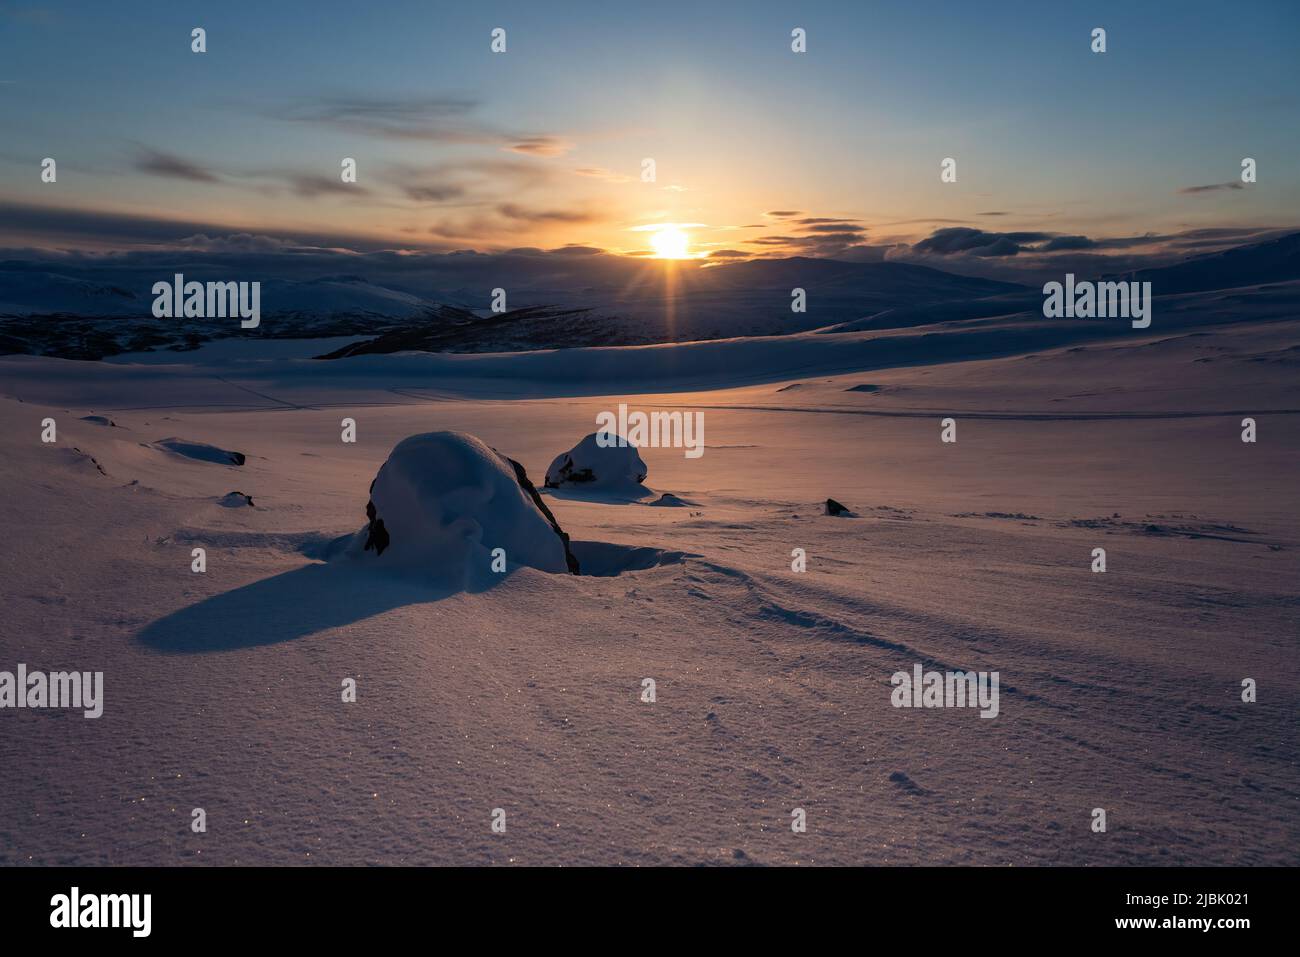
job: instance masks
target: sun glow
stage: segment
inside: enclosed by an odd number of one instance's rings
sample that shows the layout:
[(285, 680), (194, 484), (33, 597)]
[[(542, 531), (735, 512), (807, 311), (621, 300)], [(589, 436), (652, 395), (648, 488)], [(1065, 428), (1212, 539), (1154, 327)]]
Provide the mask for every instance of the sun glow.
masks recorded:
[(681, 259), (690, 258), (689, 247), (689, 238), (686, 232), (672, 225), (667, 225), (652, 233), (649, 240), (657, 258), (666, 259)]

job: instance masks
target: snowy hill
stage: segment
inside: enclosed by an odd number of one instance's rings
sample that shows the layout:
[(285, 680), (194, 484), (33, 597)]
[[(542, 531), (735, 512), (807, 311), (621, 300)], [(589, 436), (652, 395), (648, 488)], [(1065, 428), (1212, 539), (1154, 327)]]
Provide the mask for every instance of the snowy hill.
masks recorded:
[(1159, 294), (1183, 293), (1289, 281), (1300, 279), (1300, 231), (1271, 240), (1192, 258), (1182, 263), (1155, 269), (1141, 270), (1117, 278), (1130, 278), (1137, 281), (1150, 281)]
[[(485, 273), (479, 290), (448, 282), (436, 290), (419, 276), (420, 292), (376, 283), (354, 274), (298, 279), (258, 279), (279, 264), (252, 269), (244, 260), (232, 260), (227, 268), (212, 256), (193, 263), (174, 261), (148, 270), (131, 261), (54, 272), (15, 262), (0, 264), (0, 352), (87, 359), (151, 349), (186, 350), (211, 339), (239, 334), (237, 325), (221, 319), (153, 319), (152, 284), (181, 271), (187, 281), (261, 280), (262, 323), (254, 335), (267, 338), (385, 337), (357, 352), (420, 349), (435, 351), (489, 352), (602, 345), (633, 345), (757, 335), (785, 335), (892, 308), (967, 299), (1012, 291), (1014, 285), (958, 276), (920, 266), (807, 259), (770, 260), (705, 267), (696, 262), (673, 264), (606, 256), (590, 257), (562, 271), (539, 272), (535, 264), (504, 257), (496, 273)], [(506, 314), (490, 312), (489, 294), (505, 274), (512, 277)], [(806, 311), (791, 311), (792, 289), (805, 289)]]
[[(668, 263), (602, 255), (559, 257), (467, 255), (440, 260), (430, 274), (395, 273), (380, 282), (352, 273), (265, 280), (261, 291), (262, 323), (250, 336), (263, 339), (349, 338), (345, 347), (321, 350), (333, 357), (410, 351), (492, 353), (788, 336), (809, 332), (883, 331), (948, 323), (1031, 322), (1042, 318), (1039, 289), (951, 274), (923, 266), (894, 262), (853, 262), (800, 258), (705, 265), (695, 261)], [(185, 351), (211, 340), (245, 334), (227, 319), (154, 319), (150, 313), (152, 283), (182, 270), (187, 280), (251, 279), (290, 262), (251, 262), (210, 256), (193, 264), (171, 261), (162, 269), (129, 261), (53, 271), (15, 262), (0, 263), (0, 352), (90, 359), (149, 350)], [(1254, 318), (1212, 292), (1239, 287), (1279, 287), (1300, 279), (1300, 233), (1134, 275), (1138, 281), (1152, 281), (1159, 313), (1197, 311), (1205, 322)], [(489, 308), (492, 288), (508, 292), (508, 309), (496, 313)], [(792, 311), (792, 292), (803, 289), (806, 311)], [(1250, 293), (1253, 301), (1273, 295), (1265, 288)]]

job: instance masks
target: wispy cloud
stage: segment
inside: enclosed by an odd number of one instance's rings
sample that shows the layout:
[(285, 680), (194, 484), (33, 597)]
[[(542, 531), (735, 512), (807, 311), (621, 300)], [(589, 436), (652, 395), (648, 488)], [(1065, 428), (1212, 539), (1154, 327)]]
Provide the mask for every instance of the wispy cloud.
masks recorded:
[(294, 194), (306, 198), (313, 198), (324, 195), (336, 194), (340, 195), (367, 196), (371, 192), (364, 187), (354, 183), (344, 183), (341, 178), (319, 174), (287, 173), (282, 177)]
[(280, 120), (326, 125), (354, 132), (390, 139), (447, 140), (454, 142), (484, 142), (488, 134), (467, 119), (480, 104), (474, 98), (449, 96), (402, 99), (354, 97), (318, 98), (270, 108), (266, 114)]
[(573, 172), (579, 175), (598, 179), (612, 183), (622, 183), (633, 182), (634, 176), (618, 173), (599, 167), (574, 168)]
[(300, 197), (313, 198), (329, 195), (367, 197), (373, 195), (371, 190), (355, 183), (344, 183), (339, 176), (296, 170), (274, 169), (270, 170), (216, 171), (184, 157), (146, 146), (140, 146), (133, 164), (134, 169), (150, 175), (207, 184), (219, 184), (264, 192), (286, 191)]
[(464, 187), (451, 184), (432, 184), (428, 185), (410, 184), (402, 187), (402, 191), (411, 200), (422, 203), (439, 203), (463, 197), (466, 192)]
[(422, 204), (491, 205), (514, 202), (515, 198), (551, 184), (564, 173), (548, 164), (542, 164), (528, 159), (504, 157), (497, 155), (481, 159), (429, 164), (394, 163), (385, 167), (381, 173), (384, 183), (408, 200)]
[(194, 162), (172, 154), (149, 148), (141, 148), (134, 165), (137, 170), (153, 175), (204, 183), (218, 183), (222, 180), (216, 174)]
[(530, 209), (511, 203), (505, 203), (497, 206), (497, 211), (508, 219), (536, 223), (552, 222), (573, 223), (585, 223), (593, 221), (594, 217), (590, 213), (574, 210), (538, 210)]
[(264, 112), (268, 117), (290, 122), (317, 124), (380, 139), (434, 142), (458, 145), (488, 145), (523, 154), (549, 158), (564, 155), (573, 148), (573, 144), (558, 135), (501, 130), (485, 122), (476, 115), (483, 103), (474, 97), (447, 95), (410, 98), (341, 96), (322, 97), (274, 106)]
[(1198, 194), (1217, 191), (1230, 190), (1239, 190), (1244, 188), (1243, 184), (1239, 182), (1228, 182), (1221, 183), (1184, 187), (1177, 190), (1178, 194)]
[(1067, 250), (1073, 250), (1092, 249), (1098, 246), (1098, 242), (1084, 235), (1065, 235), (1053, 237), (1040, 247), (1043, 252), (1051, 252)]
[(551, 136), (534, 136), (524, 138), (505, 147), (508, 151), (529, 155), (545, 157), (556, 157), (564, 155), (573, 149), (573, 144), (560, 138)]
[[(768, 254), (825, 257), (841, 256), (852, 250), (863, 246), (867, 239), (866, 228), (859, 220), (841, 217), (807, 216), (798, 210), (771, 210), (763, 214), (766, 218), (780, 220), (776, 226), (792, 234), (766, 235), (743, 242), (766, 250)], [(752, 228), (765, 228), (756, 224)]]
[[(173, 219), (147, 214), (134, 214), (4, 201), (0, 199), (0, 235), (19, 236), (62, 247), (73, 246), (80, 248), (129, 248), (145, 246), (177, 247), (192, 237), (228, 236), (245, 232), (239, 228), (206, 219)], [(316, 247), (350, 247), (356, 249), (386, 249), (391, 243), (342, 231), (319, 232), (268, 229), (260, 231), (267, 237), (294, 245)]]
[(865, 231), (856, 222), (827, 220), (797, 227), (799, 231), (807, 233), (840, 234), (850, 233), (863, 235)]
[(935, 230), (928, 238), (916, 243), (912, 248), (917, 252), (944, 256), (962, 254), (984, 257), (1016, 256), (1028, 244), (1045, 242), (1053, 238), (1051, 233), (1033, 232), (990, 232), (969, 227), (946, 227)]
[(9, 4), (0, 5), (0, 14), (13, 20), (31, 25), (47, 27), (55, 27), (65, 22), (65, 17), (60, 13), (50, 9), (46, 6)]

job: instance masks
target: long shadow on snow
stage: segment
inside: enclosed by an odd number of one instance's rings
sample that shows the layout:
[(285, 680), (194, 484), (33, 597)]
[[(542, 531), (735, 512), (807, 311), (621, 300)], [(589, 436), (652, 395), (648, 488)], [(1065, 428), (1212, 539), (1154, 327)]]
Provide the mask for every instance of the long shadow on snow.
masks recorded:
[[(365, 568), (353, 560), (311, 564), (216, 595), (155, 621), (137, 635), (137, 641), (159, 652), (175, 654), (221, 652), (280, 643), (351, 624), (405, 605), (434, 603), (462, 591), (487, 591), (509, 575), (491, 576), (468, 587), (400, 577), (388, 572)], [(586, 576), (609, 577), (682, 562), (691, 553), (590, 541), (572, 541), (571, 546)], [(570, 576), (555, 575), (561, 581)]]
[(436, 602), (463, 589), (407, 580), (362, 569), (353, 562), (308, 565), (213, 596), (153, 622), (136, 636), (139, 642), (159, 652), (183, 654), (228, 651), (287, 642), (326, 630), (345, 626), (405, 605)]
[(538, 489), (540, 494), (557, 499), (617, 505), (640, 504), (648, 504), (647, 499), (654, 495), (653, 491), (642, 483), (613, 488), (603, 487), (588, 487), (581, 485), (571, 485), (559, 487), (544, 486)]

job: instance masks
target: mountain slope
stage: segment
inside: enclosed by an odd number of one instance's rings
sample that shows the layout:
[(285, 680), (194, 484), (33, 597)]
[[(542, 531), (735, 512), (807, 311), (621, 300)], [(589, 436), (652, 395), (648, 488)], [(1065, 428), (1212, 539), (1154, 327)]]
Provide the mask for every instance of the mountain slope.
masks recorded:
[(1271, 240), (1193, 258), (1175, 265), (1139, 271), (1124, 277), (1139, 281), (1151, 281), (1154, 295), (1165, 295), (1288, 281), (1300, 278), (1300, 231)]

